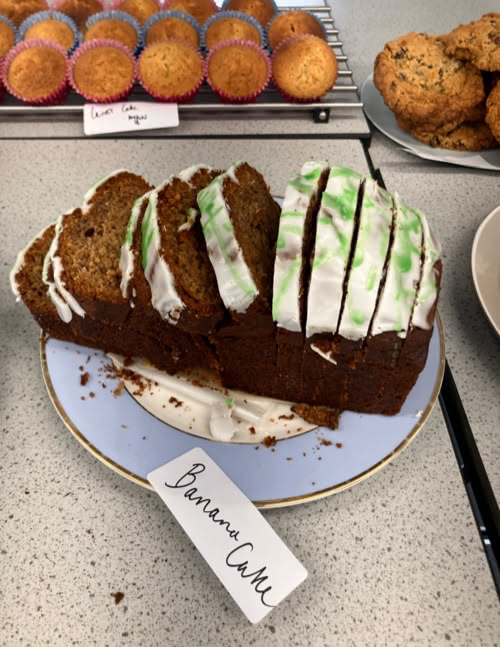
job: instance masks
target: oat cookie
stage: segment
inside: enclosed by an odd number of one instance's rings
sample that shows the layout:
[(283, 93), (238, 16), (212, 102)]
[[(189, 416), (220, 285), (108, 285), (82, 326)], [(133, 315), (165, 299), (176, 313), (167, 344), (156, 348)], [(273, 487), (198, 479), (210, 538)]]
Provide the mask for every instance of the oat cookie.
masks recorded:
[(396, 114), (395, 115), (398, 126), (403, 130), (409, 132), (416, 130), (423, 130), (427, 132), (431, 131), (437, 134), (445, 135), (456, 129), (461, 124), (465, 122), (484, 122), (486, 113), (486, 104), (484, 100), (481, 103), (465, 111), (457, 118), (452, 121), (446, 122), (438, 126), (429, 126), (416, 123), (402, 115)]
[(465, 122), (448, 133), (442, 134), (422, 129), (413, 129), (409, 132), (417, 139), (430, 146), (452, 150), (463, 151), (478, 151), (497, 147), (498, 143), (487, 124), (483, 122)]
[(500, 13), (488, 13), (476, 21), (466, 25), (461, 25), (445, 36), (440, 37), (445, 44), (446, 53), (464, 61), (469, 61), (481, 70), (490, 71), (500, 71)]
[(500, 142), (500, 77), (494, 86), (487, 99), (486, 106), (486, 115), (485, 120), (497, 141)]
[(445, 54), (443, 43), (435, 37), (431, 37), (424, 33), (412, 32), (386, 44), (383, 51), (376, 58), (374, 72), (374, 83), (382, 95), (385, 102), (392, 111), (410, 120), (416, 124), (424, 124), (428, 126), (437, 126), (462, 118), (463, 114), (481, 102), (484, 97), (484, 86), (481, 73), (472, 65)]

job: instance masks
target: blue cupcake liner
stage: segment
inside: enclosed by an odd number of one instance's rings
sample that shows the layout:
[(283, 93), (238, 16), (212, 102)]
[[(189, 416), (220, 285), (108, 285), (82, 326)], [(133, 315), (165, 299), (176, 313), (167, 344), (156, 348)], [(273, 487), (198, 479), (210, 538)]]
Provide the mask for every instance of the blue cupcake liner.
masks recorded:
[(0, 20), (4, 22), (13, 30), (14, 36), (14, 43), (13, 47), (18, 41), (19, 35), (18, 30), (12, 21), (7, 17), (2, 14), (0, 14)]
[(18, 33), (18, 42), (23, 41), (26, 33), (30, 27), (42, 21), (51, 19), (60, 21), (67, 25), (73, 31), (75, 38), (73, 45), (68, 51), (68, 55), (71, 55), (82, 41), (82, 37), (75, 22), (65, 14), (61, 12), (53, 10), (46, 10), (44, 11), (36, 12), (25, 19), (20, 25)]
[(143, 37), (143, 29), (137, 20), (131, 15), (126, 12), (119, 10), (106, 10), (92, 15), (88, 19), (85, 25), (85, 31), (100, 21), (107, 19), (120, 20), (127, 23), (129, 25), (136, 31), (137, 35), (136, 46), (132, 54), (137, 57), (142, 50), (144, 44)]
[[(289, 11), (280, 13), (279, 15), (286, 15), (286, 13), (295, 12), (299, 11), (310, 15), (318, 22), (321, 28), (324, 35), (324, 39), (328, 42), (328, 38), (326, 28), (317, 15), (300, 7), (292, 8)], [(269, 42), (268, 33), (272, 23), (279, 16), (275, 15), (270, 21), (267, 26), (265, 30), (267, 46), (272, 54), (272, 48)]]
[[(268, 0), (271, 5), (272, 5), (274, 10), (274, 14), (276, 15), (281, 12), (280, 11), (278, 6), (275, 1), (276, 0)], [(221, 11), (223, 11), (227, 10), (227, 6), (231, 0), (224, 0), (221, 7)]]
[(205, 23), (202, 29), (201, 38), (201, 42), (202, 48), (206, 51), (210, 51), (206, 44), (206, 32), (212, 24), (223, 18), (236, 18), (245, 21), (257, 29), (261, 39), (260, 45), (263, 49), (267, 46), (267, 42), (264, 30), (258, 21), (251, 16), (242, 12), (221, 10), (209, 18)]
[(202, 29), (200, 23), (191, 15), (181, 11), (175, 10), (162, 10), (152, 16), (145, 22), (143, 27), (144, 33), (144, 44), (147, 45), (147, 34), (149, 30), (156, 22), (170, 18), (175, 18), (182, 19), (187, 22), (197, 30), (199, 43), (197, 49), (200, 49), (202, 37)]

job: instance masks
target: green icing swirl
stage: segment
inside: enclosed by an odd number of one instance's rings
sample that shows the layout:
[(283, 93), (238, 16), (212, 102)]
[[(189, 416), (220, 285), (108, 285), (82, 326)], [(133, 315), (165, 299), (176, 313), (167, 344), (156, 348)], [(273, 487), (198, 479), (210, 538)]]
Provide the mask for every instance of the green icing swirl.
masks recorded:
[(153, 206), (152, 204), (153, 196), (148, 204), (141, 228), (142, 239), (141, 243), (142, 255), (142, 266), (144, 271), (146, 270), (149, 252), (151, 245), (157, 236), (157, 232), (153, 220)]

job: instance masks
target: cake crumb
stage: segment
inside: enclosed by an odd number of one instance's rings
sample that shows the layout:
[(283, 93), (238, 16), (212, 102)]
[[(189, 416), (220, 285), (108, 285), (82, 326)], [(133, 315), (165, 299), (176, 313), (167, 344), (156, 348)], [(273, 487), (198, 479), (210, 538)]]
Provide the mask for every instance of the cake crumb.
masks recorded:
[(253, 426), (252, 425), (249, 429), (250, 433), (253, 435), (257, 434), (256, 433), (255, 427)]
[(90, 361), (91, 357), (91, 355), (88, 355), (85, 363), (88, 363)]
[(278, 420), (279, 419), (287, 420), (291, 420), (295, 417), (293, 413), (289, 415), (287, 415), (283, 414), (279, 416)]
[(342, 444), (341, 442), (337, 442), (336, 445), (337, 448), (342, 448)]
[(90, 393), (89, 391), (89, 396), (90, 398), (94, 398), (95, 397), (95, 393), (91, 391)]
[(127, 425), (123, 424), (122, 423), (121, 428), (126, 429), (127, 429)]
[(320, 445), (326, 446), (330, 446), (333, 444), (332, 441), (329, 440), (324, 438), (321, 438), (320, 441)]
[(114, 597), (115, 604), (117, 605), (122, 601), (124, 597), (124, 593), (120, 592), (114, 592), (116, 593), (111, 593), (111, 596)]
[(291, 457), (287, 457), (286, 460), (289, 461), (293, 460), (293, 458)]
[(85, 396), (80, 396), (80, 398), (82, 401), (86, 400)]
[(259, 446), (257, 446), (259, 445), (255, 446), (255, 450), (259, 450)]
[(88, 382), (89, 378), (90, 377), (88, 372), (84, 372), (80, 377), (80, 384), (81, 386), (85, 386)]
[(173, 396), (171, 396), (168, 402), (175, 405), (175, 408), (177, 408), (183, 405), (183, 401), (179, 401), (178, 399)]
[(262, 444), (267, 448), (275, 446), (277, 441), (275, 436), (267, 436), (263, 439)]
[(121, 394), (124, 388), (124, 383), (120, 381), (120, 383), (116, 389), (114, 389), (113, 394), (115, 397), (119, 397)]
[(82, 366), (80, 366), (78, 367), (81, 372), (85, 371), (84, 370), (84, 367)]

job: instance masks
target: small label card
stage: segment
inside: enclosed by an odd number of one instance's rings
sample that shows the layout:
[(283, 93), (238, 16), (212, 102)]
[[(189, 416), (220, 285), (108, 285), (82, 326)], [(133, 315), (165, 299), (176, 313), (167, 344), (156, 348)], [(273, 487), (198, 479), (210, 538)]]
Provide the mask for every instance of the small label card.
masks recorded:
[(251, 502), (201, 448), (195, 448), (148, 474), (148, 479), (250, 622), (257, 623), (276, 606), (307, 577), (307, 572)]
[(84, 135), (92, 135), (131, 131), (146, 130), (160, 128), (175, 127), (179, 125), (178, 105), (174, 104), (146, 102), (120, 102), (108, 104), (84, 104)]

